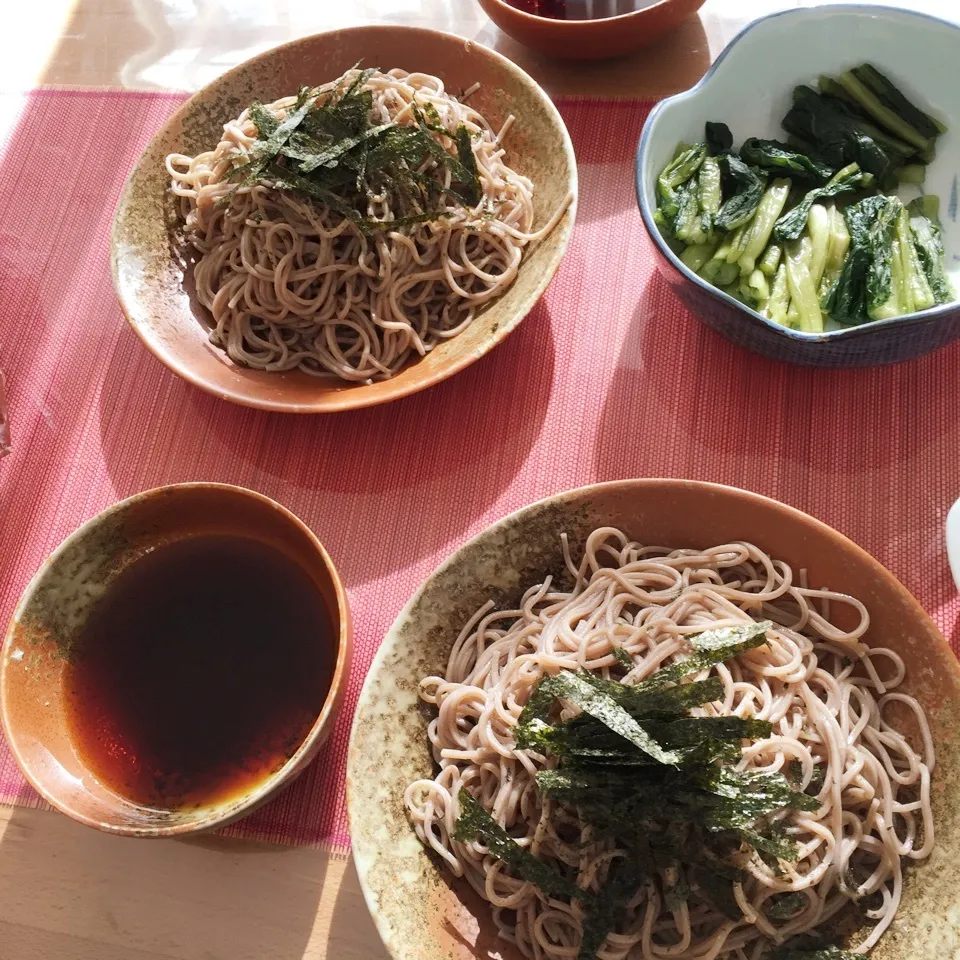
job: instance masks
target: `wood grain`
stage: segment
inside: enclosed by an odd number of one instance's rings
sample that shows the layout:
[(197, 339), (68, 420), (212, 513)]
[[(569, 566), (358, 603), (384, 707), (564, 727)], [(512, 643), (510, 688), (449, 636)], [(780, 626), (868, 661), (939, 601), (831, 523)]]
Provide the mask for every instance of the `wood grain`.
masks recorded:
[(106, 836), (46, 810), (0, 808), (0, 956), (5, 960), (235, 960), (321, 960), (386, 960), (387, 956), (366, 909), (352, 861), (334, 858), (322, 851), (208, 837), (181, 841), (139, 841)]

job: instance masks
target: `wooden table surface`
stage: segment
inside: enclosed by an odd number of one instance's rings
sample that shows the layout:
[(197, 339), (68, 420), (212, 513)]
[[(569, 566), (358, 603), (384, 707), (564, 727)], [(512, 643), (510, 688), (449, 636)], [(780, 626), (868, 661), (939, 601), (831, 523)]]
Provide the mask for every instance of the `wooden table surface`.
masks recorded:
[[(0, 807), (0, 960), (387, 960), (364, 903), (353, 863), (311, 850), (210, 837), (178, 841), (133, 841), (104, 836), (52, 812)], [(386, 22), (415, 24), (455, 32), (496, 48), (526, 69), (552, 93), (661, 97), (691, 86), (745, 22), (772, 11), (810, 4), (794, 0), (707, 0), (699, 15), (653, 49), (614, 63), (581, 66), (553, 63), (518, 46), (494, 27), (473, 0), (25, 0), (16, 4), (3, 2), (6, 44), (0, 63), (0, 91), (22, 90), (41, 84), (138, 89), (196, 89), (223, 71), (263, 49), (310, 33), (356, 24)], [(957, 0), (902, 0), (901, 5), (958, 19)]]

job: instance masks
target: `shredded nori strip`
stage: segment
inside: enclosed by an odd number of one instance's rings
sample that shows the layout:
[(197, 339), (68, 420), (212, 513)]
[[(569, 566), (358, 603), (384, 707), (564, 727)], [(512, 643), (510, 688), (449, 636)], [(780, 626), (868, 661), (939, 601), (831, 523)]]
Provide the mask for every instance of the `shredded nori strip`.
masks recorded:
[[(570, 702), (649, 756), (663, 764), (675, 764), (680, 758), (679, 754), (662, 748), (652, 737), (647, 734), (630, 713), (605, 692), (592, 685), (587, 679), (588, 675), (563, 672), (544, 680), (537, 686), (538, 706), (549, 699), (549, 705), (559, 697)], [(517, 744), (524, 736), (524, 709), (517, 730)], [(534, 716), (530, 720), (541, 718)]]
[(692, 707), (719, 700), (723, 695), (723, 685), (719, 677), (711, 677), (707, 679), (669, 687), (648, 687), (642, 684), (631, 686), (618, 684), (619, 689), (611, 690), (608, 682), (592, 675), (584, 679), (617, 702), (632, 716), (640, 718), (680, 718)]
[(583, 890), (548, 864), (536, 858), (507, 834), (468, 791), (462, 789), (458, 795), (459, 815), (453, 837), (461, 843), (481, 841), (492, 854), (505, 863), (519, 879), (534, 883), (546, 896), (582, 900), (587, 911), (579, 956), (580, 960), (591, 960), (602, 946), (624, 908), (646, 878), (647, 871), (637, 864), (620, 861), (600, 892), (596, 894)]
[(634, 665), (635, 665), (632, 657), (621, 647), (615, 647), (612, 652), (612, 654), (619, 664), (631, 670)]
[(771, 866), (775, 866), (777, 861), (795, 862), (798, 856), (798, 848), (796, 843), (787, 839), (777, 839), (765, 836), (755, 831), (744, 828), (736, 831), (743, 841), (754, 848)]
[(645, 880), (648, 872), (641, 864), (620, 860), (612, 868), (607, 880), (600, 892), (591, 898), (583, 926), (583, 934), (577, 960), (592, 960), (603, 946), (609, 934), (614, 928), (627, 903), (636, 893)]
[[(791, 760), (787, 766), (785, 776), (792, 786), (797, 787), (802, 783), (803, 775), (803, 766), (801, 762), (797, 760)], [(804, 792), (815, 797), (819, 793), (823, 786), (825, 776), (823, 768), (815, 764), (811, 780)]]
[(303, 160), (300, 165), (300, 172), (304, 174), (308, 173), (319, 167), (334, 167), (339, 159), (345, 154), (366, 141), (382, 136), (387, 131), (398, 126), (393, 122), (388, 122), (375, 127), (371, 127), (352, 137), (345, 137), (325, 150), (316, 153), (307, 159)]
[(807, 897), (802, 892), (791, 892), (776, 895), (768, 900), (765, 906), (765, 914), (769, 920), (785, 920), (790, 918), (800, 911), (809, 902)]
[[(748, 717), (690, 717), (689, 708), (721, 700), (724, 686), (717, 675), (689, 682), (680, 681), (763, 644), (772, 624), (766, 621), (739, 627), (705, 631), (687, 638), (694, 652), (634, 686), (586, 672), (566, 671), (540, 680), (521, 713), (513, 734), (517, 747), (556, 758), (555, 767), (540, 770), (535, 780), (541, 797), (575, 810), (581, 821), (591, 825), (598, 839), (615, 838), (618, 846), (635, 852), (635, 859), (617, 860), (599, 894), (586, 892), (552, 866), (537, 859), (500, 828), (465, 789), (458, 794), (461, 811), (454, 838), (481, 841), (520, 878), (535, 883), (546, 896), (578, 897), (585, 909), (584, 929), (578, 960), (592, 960), (614, 930), (625, 905), (642, 885), (656, 875), (667, 907), (676, 910), (691, 897), (707, 902), (732, 921), (742, 918), (732, 887), (747, 876), (729, 860), (746, 849), (780, 871), (780, 863), (795, 860), (799, 849), (787, 833), (782, 810), (818, 810), (819, 799), (799, 791), (780, 773), (734, 769), (745, 743), (772, 735), (771, 723)], [(787, 917), (798, 909), (797, 900), (779, 899), (768, 908)], [(580, 709), (573, 719), (558, 721), (557, 701)]]
[(666, 685), (730, 659), (737, 655), (760, 646), (766, 642), (766, 633), (774, 626), (768, 621), (761, 621), (749, 625), (705, 631), (687, 638), (696, 651), (693, 655), (661, 668), (644, 682), (636, 685), (634, 689), (645, 690)]
[[(478, 166), (469, 130), (462, 124), (455, 130), (445, 129), (435, 108), (413, 104), (414, 124), (380, 123), (371, 119), (373, 100), (371, 91), (362, 89), (376, 70), (360, 71), (346, 90), (338, 94), (329, 88), (303, 88), (282, 122), (258, 101), (249, 106), (249, 116), (259, 130), (246, 162), (234, 166), (228, 178), (244, 188), (260, 183), (325, 204), (366, 232), (384, 229), (397, 230), (413, 224), (448, 218), (447, 206), (478, 207), (483, 197)], [(388, 195), (394, 219), (380, 220), (364, 215), (369, 197)], [(449, 184), (435, 172), (443, 167), (449, 171)], [(237, 187), (218, 202), (228, 203)]]
[(480, 202), (482, 195), (480, 185), (478, 167), (469, 132), (465, 126), (461, 124), (457, 132), (457, 146), (459, 163), (463, 173), (459, 179), (459, 184), (463, 192), (464, 197), (469, 205), (474, 206)]
[(728, 919), (736, 921), (742, 919), (742, 913), (734, 895), (732, 880), (722, 876), (714, 871), (694, 864), (690, 871), (690, 882), (694, 890), (698, 891), (716, 909)]
[(768, 721), (749, 718), (731, 717), (685, 717), (671, 721), (647, 721), (641, 724), (658, 741), (672, 747), (694, 746), (707, 738), (723, 740), (750, 740), (763, 739), (772, 735), (772, 725)]
[(279, 125), (280, 121), (258, 101), (254, 101), (249, 107), (248, 112), (258, 129), (258, 139), (269, 139), (273, 134)]
[(457, 797), (460, 812), (453, 837), (463, 843), (478, 841), (483, 843), (491, 853), (510, 867), (520, 879), (534, 883), (543, 893), (551, 897), (584, 898), (588, 893), (548, 864), (538, 859), (507, 834), (473, 796), (462, 788)]

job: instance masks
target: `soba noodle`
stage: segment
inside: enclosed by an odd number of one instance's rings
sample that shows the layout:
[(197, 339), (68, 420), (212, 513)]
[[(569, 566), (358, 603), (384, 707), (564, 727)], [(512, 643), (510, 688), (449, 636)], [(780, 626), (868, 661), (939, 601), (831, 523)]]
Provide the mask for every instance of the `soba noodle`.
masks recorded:
[[(516, 878), (480, 844), (453, 840), (459, 790), (469, 790), (500, 825), (537, 857), (559, 867), (586, 890), (598, 891), (612, 860), (629, 855), (611, 839), (595, 839), (572, 810), (540, 798), (534, 776), (552, 761), (532, 751), (516, 749), (513, 732), (523, 705), (542, 676), (568, 670), (591, 671), (635, 684), (689, 651), (688, 634), (765, 619), (774, 622), (766, 643), (708, 671), (723, 680), (724, 700), (692, 710), (693, 714), (753, 717), (773, 723), (773, 736), (746, 744), (738, 770), (801, 771), (801, 790), (823, 776), (817, 811), (781, 810), (787, 834), (800, 845), (798, 861), (776, 870), (750, 850), (738, 864), (749, 877), (733, 887), (743, 917), (735, 923), (695, 896), (673, 911), (663, 905), (662, 877), (646, 883), (627, 904), (625, 915), (597, 955), (605, 960), (710, 960), (717, 957), (758, 960), (770, 946), (823, 925), (854, 898), (876, 924), (857, 949), (870, 950), (890, 924), (902, 897), (902, 860), (923, 860), (934, 844), (930, 789), (935, 749), (918, 701), (897, 691), (906, 670), (895, 651), (863, 645), (870, 615), (858, 599), (806, 586), (791, 568), (748, 543), (730, 543), (698, 551), (639, 546), (615, 528), (599, 528), (588, 537), (581, 563), (575, 564), (563, 542), (573, 589), (560, 591), (549, 580), (528, 590), (515, 610), (494, 610), (487, 603), (466, 624), (452, 650), (445, 676), (422, 679), (420, 697), (439, 709), (427, 730), (440, 773), (408, 785), (404, 799), (420, 839), (490, 902), (500, 934), (536, 960), (571, 960), (577, 956), (585, 916), (580, 902), (546, 898), (534, 885)], [(771, 897), (792, 890), (805, 899), (800, 910), (782, 922), (770, 921), (763, 907)], [(626, 675), (613, 652), (619, 647), (636, 662)], [(853, 626), (841, 629), (833, 619), (841, 606)]]
[[(525, 247), (547, 235), (563, 216), (571, 197), (537, 230), (534, 225), (533, 182), (507, 165), (503, 140), (514, 120), (511, 115), (497, 132), (479, 112), (448, 93), (437, 76), (393, 70), (373, 73), (359, 87), (372, 93), (371, 123), (414, 126), (418, 111), (429, 111), (434, 139), (452, 156), (460, 128), (469, 131), (482, 190), (481, 201), (473, 206), (458, 204), (448, 194), (436, 218), (391, 228), (407, 211), (396, 210), (390, 191), (361, 197), (364, 217), (376, 227), (368, 230), (321, 201), (277, 186), (270, 178), (238, 186), (235, 170), (248, 161), (259, 130), (247, 110), (228, 124), (216, 148), (193, 157), (174, 153), (165, 160), (190, 243), (198, 255), (194, 275), (197, 299), (213, 314), (211, 339), (237, 363), (269, 371), (299, 370), (359, 382), (388, 379), (405, 365), (467, 328), (483, 305), (500, 296), (514, 282)], [(362, 76), (356, 68), (316, 93), (320, 104), (341, 93)], [(452, 174), (443, 164), (431, 159), (418, 171), (449, 188)], [(265, 107), (276, 120), (286, 120), (299, 100), (289, 95)]]

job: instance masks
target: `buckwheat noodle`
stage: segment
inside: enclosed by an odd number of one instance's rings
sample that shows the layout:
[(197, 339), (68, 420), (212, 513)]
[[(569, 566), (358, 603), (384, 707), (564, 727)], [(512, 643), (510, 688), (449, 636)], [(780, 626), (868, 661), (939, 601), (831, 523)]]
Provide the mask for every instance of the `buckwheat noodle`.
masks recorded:
[[(622, 674), (612, 651), (619, 646), (637, 661), (623, 682), (637, 682), (691, 650), (684, 637), (702, 630), (764, 619), (775, 622), (766, 644), (697, 676), (719, 675), (725, 688), (723, 701), (695, 709), (696, 714), (749, 716), (772, 721), (775, 735), (745, 747), (740, 767), (777, 772), (796, 761), (806, 790), (818, 767), (823, 779), (818, 812), (782, 811), (788, 834), (799, 844), (800, 858), (779, 875), (754, 854), (741, 854), (748, 879), (734, 888), (743, 917), (736, 923), (695, 897), (673, 912), (662, 903), (659, 882), (649, 882), (627, 905), (627, 921), (610, 934), (599, 956), (605, 960), (710, 960), (717, 957), (757, 960), (772, 945), (823, 924), (856, 898), (876, 924), (857, 949), (870, 950), (891, 923), (902, 895), (902, 860), (926, 859), (935, 843), (929, 789), (935, 749), (919, 702), (897, 691), (906, 670), (894, 650), (864, 646), (870, 616), (859, 599), (810, 587), (786, 565), (747, 543), (730, 543), (699, 551), (644, 547), (609, 526), (590, 533), (579, 565), (573, 561), (564, 537), (564, 555), (574, 587), (561, 591), (548, 580), (528, 590), (515, 610), (494, 610), (488, 602), (466, 624), (452, 650), (445, 676), (422, 679), (419, 696), (439, 709), (427, 730), (440, 773), (408, 785), (404, 799), (419, 837), (491, 904), (500, 935), (537, 960), (574, 960), (580, 944), (583, 914), (580, 903), (545, 898), (531, 883), (518, 880), (480, 844), (453, 841), (458, 791), (468, 789), (503, 827), (536, 855), (565, 870), (584, 889), (599, 891), (611, 862), (628, 854), (609, 840), (594, 841), (573, 812), (539, 798), (533, 775), (549, 762), (535, 752), (515, 749), (512, 730), (532, 688), (543, 675), (565, 670), (591, 670), (608, 677)], [(807, 900), (787, 921), (772, 923), (762, 908), (771, 895), (797, 891)], [(832, 616), (842, 606), (853, 612), (853, 628), (837, 627)]]
[[(390, 222), (399, 218), (388, 195), (368, 196), (365, 215), (384, 226), (366, 235), (355, 223), (323, 204), (261, 182), (237, 189), (229, 203), (216, 203), (238, 186), (227, 178), (235, 167), (247, 161), (258, 130), (246, 111), (226, 125), (217, 148), (194, 157), (171, 153), (165, 160), (190, 243), (198, 255), (194, 276), (197, 298), (212, 314), (215, 325), (209, 338), (239, 364), (268, 371), (299, 370), (359, 382), (389, 379), (405, 365), (467, 328), (483, 305), (501, 295), (514, 282), (525, 247), (543, 238), (556, 226), (573, 198), (569, 195), (544, 225), (534, 230), (533, 182), (507, 165), (503, 140), (515, 119), (510, 116), (498, 132), (475, 109), (445, 91), (438, 77), (396, 69), (373, 74), (361, 87), (373, 93), (372, 123), (414, 124), (414, 107), (432, 106), (450, 138), (434, 135), (449, 150), (461, 123), (471, 132), (483, 196), (473, 209), (447, 202), (438, 219), (391, 230)], [(352, 69), (321, 91), (320, 101), (349, 87), (360, 71)], [(281, 121), (298, 99), (291, 95), (266, 106)], [(420, 172), (430, 174), (449, 187), (451, 172), (431, 160)]]

